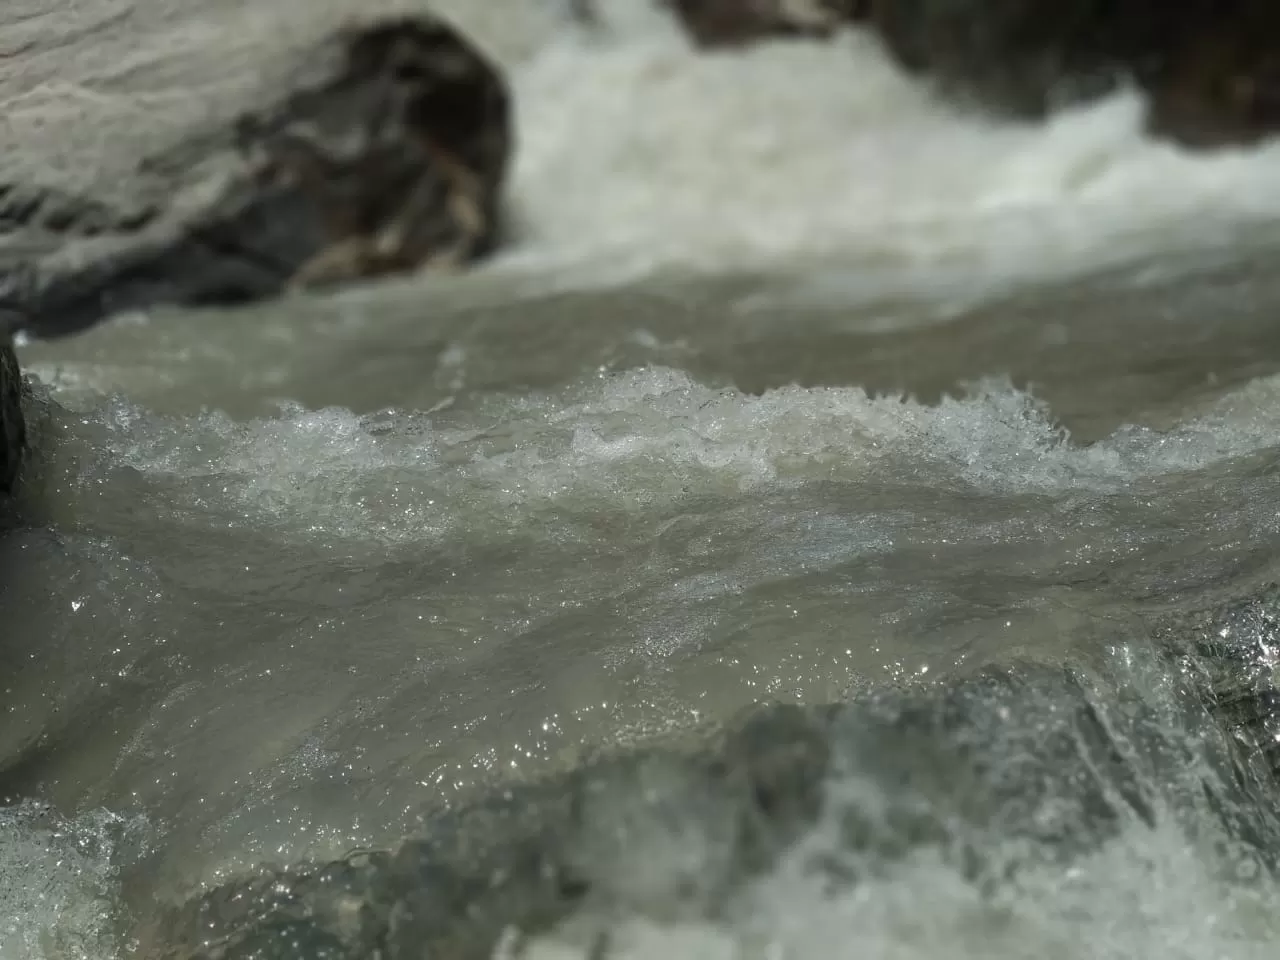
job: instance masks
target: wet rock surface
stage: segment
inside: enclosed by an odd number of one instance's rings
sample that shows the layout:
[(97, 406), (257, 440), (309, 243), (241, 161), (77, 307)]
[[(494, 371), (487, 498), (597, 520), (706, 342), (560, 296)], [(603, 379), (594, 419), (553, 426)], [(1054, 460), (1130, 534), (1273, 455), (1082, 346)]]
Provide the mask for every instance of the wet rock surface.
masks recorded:
[[(933, 848), (979, 890), (996, 891), (1036, 865), (1059, 865), (1103, 845), (1127, 828), (1171, 820), (1191, 831), (1220, 826), (1218, 837), (1264, 868), (1273, 868), (1280, 846), (1273, 757), (1260, 746), (1277, 720), (1269, 654), (1280, 618), (1280, 592), (1271, 591), (1159, 631), (1162, 697), (1151, 697), (1147, 683), (1119, 683), (1104, 691), (1084, 672), (1049, 664), (995, 667), (929, 687), (883, 690), (844, 704), (809, 707), (780, 705), (758, 708), (698, 749), (648, 748), (595, 762), (560, 777), (517, 785), (433, 821), (428, 838), (410, 840), (394, 851), (363, 852), (326, 865), (274, 872), (222, 886), (174, 911), (143, 937), (143, 956), (211, 960), (269, 957), (489, 958), (498, 944), (552, 929), (572, 916), (603, 956), (609, 952), (603, 919), (593, 935), (591, 918), (641, 915), (661, 922), (722, 916), (737, 893), (786, 855), (833, 888), (850, 887), (921, 848)], [(805, 854), (804, 838), (817, 828), (840, 839)]]
[[(1188, 627), (1166, 625), (1161, 632), (1162, 646), (1177, 651), (1180, 668), (1194, 677), (1206, 703), (1247, 754), (1274, 772), (1280, 770), (1280, 587), (1273, 584), (1256, 596), (1217, 611), (1200, 614)], [(1179, 635), (1190, 637), (1186, 645), (1179, 648)]]
[(0, 235), (23, 231), (0, 249), (0, 327), (47, 337), (77, 331), (118, 312), (162, 305), (233, 304), (277, 296), (293, 288), (330, 286), (407, 271), (457, 269), (489, 251), (497, 240), (499, 201), (510, 151), (511, 121), (506, 81), (482, 53), (445, 22), (426, 15), (353, 25), (331, 37), (308, 59), (295, 84), (281, 96), (270, 90), (261, 109), (242, 115), (230, 129), (210, 131), (139, 162), (151, 173), (186, 173), (218, 154), (224, 171), (187, 189), (169, 210), (112, 210), (93, 200), (19, 185), (0, 186)]
[(21, 405), (22, 391), (22, 381), (17, 359), (12, 346), (0, 342), (0, 494), (10, 492), (14, 487), (22, 461), (25, 444), (25, 427)]

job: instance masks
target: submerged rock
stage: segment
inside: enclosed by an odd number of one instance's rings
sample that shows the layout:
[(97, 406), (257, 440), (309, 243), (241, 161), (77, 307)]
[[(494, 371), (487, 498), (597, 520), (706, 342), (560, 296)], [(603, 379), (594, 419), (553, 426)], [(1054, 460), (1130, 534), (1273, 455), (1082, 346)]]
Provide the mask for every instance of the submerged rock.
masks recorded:
[(569, 920), (606, 955), (607, 922), (630, 915), (666, 922), (723, 917), (754, 880), (784, 859), (831, 890), (868, 882), (914, 851), (929, 848), (978, 889), (995, 893), (1027, 870), (1057, 866), (1108, 843), (1127, 829), (1169, 821), (1269, 868), (1280, 851), (1272, 758), (1259, 749), (1275, 699), (1255, 668), (1280, 615), (1280, 593), (1273, 592), (1177, 629), (1160, 648), (1167, 699), (1149, 697), (1123, 681), (1108, 686), (1070, 669), (1045, 665), (997, 667), (927, 688), (888, 689), (848, 703), (810, 707), (779, 705), (757, 709), (697, 750), (651, 747), (589, 764), (565, 775), (496, 792), (475, 805), (434, 819), (428, 837), (319, 866), (279, 871), (224, 885), (173, 912), (142, 936), (142, 956), (208, 960), (321, 957), (398, 960), (489, 958), (505, 936), (543, 933)]
[[(1249, 599), (1194, 618), (1189, 627), (1180, 624), (1163, 628), (1162, 647), (1177, 651), (1182, 670), (1195, 676), (1209, 708), (1249, 755), (1258, 757), (1267, 769), (1280, 771), (1280, 586), (1273, 584)], [(1178, 638), (1187, 638), (1181, 648)]]
[(16, 356), (12, 346), (0, 342), (0, 493), (10, 492), (15, 484), (25, 448), (25, 425), (21, 407), (22, 391), (21, 376)]
[[(316, 50), (290, 90), (264, 92), (264, 106), (239, 117), (232, 129), (212, 131), (139, 162), (150, 171), (187, 172), (218, 156), (220, 172), (185, 191), (170, 210), (111, 211), (92, 201), (14, 185), (0, 191), (0, 233), (23, 228), (36, 250), (0, 253), (0, 327), (48, 336), (80, 330), (115, 312), (161, 305), (231, 304), (272, 297), (292, 288), (322, 286), (423, 269), (452, 270), (491, 250), (497, 237), (499, 200), (510, 153), (511, 125), (508, 90), (497, 68), (453, 28), (431, 16), (419, 15), (349, 27)], [(67, 237), (93, 238), (68, 246)]]

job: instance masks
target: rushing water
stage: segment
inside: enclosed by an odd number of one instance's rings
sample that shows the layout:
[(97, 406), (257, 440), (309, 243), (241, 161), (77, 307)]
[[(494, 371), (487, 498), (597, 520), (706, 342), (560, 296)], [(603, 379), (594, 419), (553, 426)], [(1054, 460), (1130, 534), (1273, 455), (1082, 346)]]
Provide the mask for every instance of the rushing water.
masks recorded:
[[(615, 0), (604, 33), (551, 33), (547, 11), (511, 20), (455, 4), (508, 60), (522, 140), (511, 189), (518, 237), (493, 263), (462, 279), (397, 283), (230, 313), (164, 312), (119, 321), (70, 341), (24, 346), (22, 361), (41, 383), (30, 412), (38, 449), (20, 505), (29, 522), (0, 541), (0, 793), (16, 800), (0, 813), (0, 959), (129, 956), (117, 933), (155, 905), (244, 870), (395, 842), (436, 810), (497, 782), (569, 767), (597, 750), (684, 733), (760, 700), (836, 701), (878, 684), (926, 680), (1013, 658), (1077, 662), (1114, 679), (1141, 672), (1149, 623), (1241, 595), (1280, 575), (1276, 457), (1280, 402), (1280, 283), (1274, 276), (1280, 145), (1194, 156), (1139, 136), (1136, 101), (1123, 96), (1028, 129), (952, 114), (900, 77), (865, 36), (697, 56), (661, 17)], [(1272, 957), (1280, 892), (1223, 877), (1234, 868), (1172, 826), (1133, 829), (1064, 872), (1035, 871), (995, 906), (926, 851), (850, 894), (833, 896), (785, 861), (719, 924), (616, 919), (619, 956), (1070, 957)], [(547, 941), (534, 956), (579, 955)]]

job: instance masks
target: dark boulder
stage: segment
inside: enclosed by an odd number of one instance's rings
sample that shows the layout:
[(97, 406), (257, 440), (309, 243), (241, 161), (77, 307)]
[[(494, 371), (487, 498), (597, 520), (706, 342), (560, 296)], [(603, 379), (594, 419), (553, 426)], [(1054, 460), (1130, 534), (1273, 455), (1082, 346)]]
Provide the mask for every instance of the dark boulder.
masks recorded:
[(678, 17), (696, 44), (706, 48), (737, 46), (769, 37), (826, 37), (845, 22), (863, 16), (870, 0), (662, 0)]
[(0, 493), (9, 493), (15, 484), (25, 448), (25, 425), (21, 406), (22, 392), (22, 382), (17, 360), (12, 346), (0, 343)]
[[(181, 211), (109, 211), (90, 200), (11, 186), (0, 197), (0, 228), (25, 229), (32, 255), (6, 254), (0, 262), (0, 325), (46, 337), (76, 331), (120, 311), (163, 305), (216, 305), (262, 300), (295, 288), (331, 285), (410, 271), (455, 269), (490, 251), (497, 240), (499, 201), (512, 146), (509, 92), (495, 65), (453, 28), (434, 17), (419, 15), (353, 26), (332, 36), (309, 58), (291, 89), (264, 92), (262, 107), (239, 117), (230, 129), (210, 132), (139, 162), (149, 172), (180, 173), (217, 157), (220, 177), (191, 189)], [(83, 241), (68, 251), (71, 236)]]
[(1280, 5), (1255, 6), (1233, 23), (1223, 23), (1202, 31), (1190, 31), (1186, 40), (1177, 47), (1162, 70), (1147, 85), (1152, 100), (1148, 123), (1151, 131), (1191, 146), (1248, 145), (1280, 133)]
[(871, 0), (869, 23), (904, 68), (933, 77), (943, 94), (1018, 117), (1037, 118), (1058, 106), (1092, 99), (1131, 83), (1150, 97), (1150, 130), (1188, 145), (1203, 146), (1251, 142), (1280, 130), (1280, 6), (1267, 0), (1190, 0), (1175, 4), (1152, 0), (918, 0)]

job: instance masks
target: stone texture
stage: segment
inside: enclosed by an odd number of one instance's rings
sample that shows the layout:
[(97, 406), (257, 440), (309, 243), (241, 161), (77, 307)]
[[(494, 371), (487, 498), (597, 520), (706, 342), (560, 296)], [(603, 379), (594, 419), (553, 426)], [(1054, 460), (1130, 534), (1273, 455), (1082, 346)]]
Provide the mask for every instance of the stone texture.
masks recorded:
[(1018, 116), (1035, 117), (1058, 105), (1094, 97), (1133, 82), (1151, 98), (1150, 124), (1153, 131), (1188, 145), (1204, 146), (1253, 141), (1280, 129), (1280, 7), (1265, 0), (1193, 0), (1173, 5), (1153, 0), (1065, 0), (1051, 4), (1036, 0), (872, 0), (868, 20), (904, 68), (933, 76), (944, 93)]
[(498, 233), (499, 203), (510, 151), (511, 123), (508, 90), (496, 67), (464, 37), (441, 20), (423, 15), (379, 20), (342, 29), (319, 45), (284, 92), (264, 91), (262, 107), (241, 114), (230, 127), (208, 130), (139, 160), (151, 177), (207, 166), (221, 171), (174, 198), (173, 209), (110, 210), (91, 198), (10, 186), (0, 194), (0, 229), (25, 229), (26, 247), (10, 245), (0, 257), (0, 332), (26, 329), (42, 337), (80, 330), (116, 312), (165, 305), (233, 304), (269, 298), (296, 288), (334, 285), (409, 271), (457, 269), (493, 249)]
[(115, 210), (105, 203), (51, 187), (9, 183), (0, 185), (0, 236), (27, 229), (64, 236), (96, 236), (106, 233), (128, 233), (142, 228), (155, 218), (157, 211), (154, 207)]

